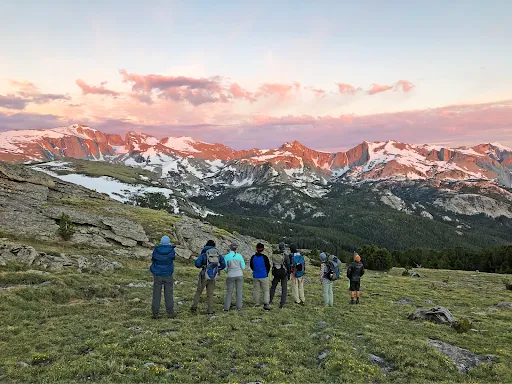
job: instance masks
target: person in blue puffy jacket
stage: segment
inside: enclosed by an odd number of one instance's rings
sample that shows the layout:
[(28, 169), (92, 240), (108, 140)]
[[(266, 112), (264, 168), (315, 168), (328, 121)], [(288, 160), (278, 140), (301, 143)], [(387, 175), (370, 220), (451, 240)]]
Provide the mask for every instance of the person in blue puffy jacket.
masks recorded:
[(174, 310), (173, 288), (174, 282), (173, 274), (174, 270), (174, 261), (176, 256), (175, 249), (175, 245), (172, 245), (168, 236), (163, 236), (161, 239), (160, 244), (155, 246), (152, 255), (152, 263), (149, 270), (152, 272), (154, 279), (152, 303), (152, 315), (153, 319), (158, 318), (160, 308), (162, 285), (164, 289), (164, 296), (167, 315), (172, 318), (176, 317)]

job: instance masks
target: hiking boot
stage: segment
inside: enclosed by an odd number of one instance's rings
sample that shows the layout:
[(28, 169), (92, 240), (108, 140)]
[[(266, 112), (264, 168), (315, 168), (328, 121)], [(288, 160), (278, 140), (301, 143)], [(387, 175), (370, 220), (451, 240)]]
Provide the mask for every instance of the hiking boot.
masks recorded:
[(360, 302), (359, 298), (356, 299), (356, 304), (359, 304)]
[(350, 304), (354, 304), (355, 303), (353, 297), (350, 302)]
[(302, 301), (299, 303), (303, 306), (305, 306), (305, 303), (306, 302)]
[(167, 314), (168, 318), (172, 318), (173, 319), (177, 317), (177, 313), (176, 312), (172, 312)]
[(263, 306), (263, 309), (269, 311), (271, 310), (270, 306), (267, 304)]

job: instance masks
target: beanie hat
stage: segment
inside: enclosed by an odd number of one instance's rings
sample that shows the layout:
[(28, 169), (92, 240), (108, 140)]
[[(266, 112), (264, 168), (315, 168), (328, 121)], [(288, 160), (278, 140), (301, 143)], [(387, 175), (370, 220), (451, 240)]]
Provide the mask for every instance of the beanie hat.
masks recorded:
[(210, 246), (215, 247), (216, 245), (214, 240), (208, 240), (205, 246)]
[(231, 250), (236, 250), (238, 247), (238, 243), (236, 241), (232, 241), (230, 247)]
[(320, 252), (320, 257), (321, 261), (325, 261), (327, 257), (325, 253), (323, 251), (321, 254)]
[(290, 250), (292, 253), (296, 253), (297, 251), (297, 246), (295, 244), (291, 244), (290, 246)]
[(260, 252), (264, 250), (264, 245), (262, 243), (258, 243), (256, 246), (256, 250)]
[(354, 261), (356, 262), (360, 262), (361, 260), (361, 258), (359, 254), (358, 256), (357, 252), (354, 257)]
[(164, 236), (161, 238), (160, 245), (170, 245), (171, 241), (170, 243), (170, 238), (168, 236)]

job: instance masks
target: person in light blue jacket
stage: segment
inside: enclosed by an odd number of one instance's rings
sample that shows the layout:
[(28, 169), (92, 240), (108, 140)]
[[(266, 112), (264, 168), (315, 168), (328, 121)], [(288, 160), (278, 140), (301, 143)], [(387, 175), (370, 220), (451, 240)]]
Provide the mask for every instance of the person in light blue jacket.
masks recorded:
[(167, 315), (172, 318), (176, 317), (174, 310), (173, 288), (174, 282), (173, 274), (174, 270), (174, 261), (176, 256), (175, 249), (175, 245), (172, 245), (168, 236), (163, 236), (161, 239), (160, 244), (155, 246), (152, 255), (152, 262), (150, 269), (154, 278), (152, 304), (152, 315), (153, 319), (157, 319), (159, 314), (161, 298), (162, 285), (164, 289), (164, 297)]
[(226, 283), (227, 290), (224, 302), (224, 311), (229, 311), (231, 304), (234, 285), (236, 289), (236, 307), (239, 312), (242, 308), (242, 301), (243, 279), (243, 271), (246, 267), (242, 254), (236, 252), (238, 247), (237, 243), (233, 241), (230, 246), (230, 251), (224, 258), (226, 265), (226, 270), (227, 274)]

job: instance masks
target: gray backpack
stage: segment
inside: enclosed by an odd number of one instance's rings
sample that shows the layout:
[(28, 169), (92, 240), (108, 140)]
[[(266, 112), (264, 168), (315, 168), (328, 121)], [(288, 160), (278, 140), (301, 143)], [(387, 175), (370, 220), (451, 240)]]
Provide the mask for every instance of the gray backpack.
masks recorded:
[(205, 274), (206, 280), (213, 280), (217, 278), (219, 274), (220, 270), (220, 257), (218, 252), (215, 248), (211, 248), (206, 251), (207, 264), (206, 265)]

